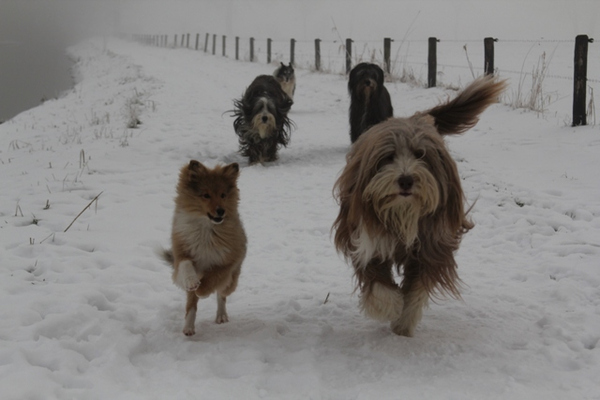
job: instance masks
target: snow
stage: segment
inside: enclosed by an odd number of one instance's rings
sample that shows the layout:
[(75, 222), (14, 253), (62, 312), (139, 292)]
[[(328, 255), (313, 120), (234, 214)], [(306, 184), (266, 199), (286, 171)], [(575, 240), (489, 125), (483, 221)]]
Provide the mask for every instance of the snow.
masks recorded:
[[(298, 87), (290, 116), (296, 125), (290, 144), (271, 165), (250, 165), (237, 154), (237, 141), (228, 111), (256, 75), (273, 72), (273, 65), (241, 62), (184, 49), (157, 48), (113, 39), (87, 41), (69, 50), (77, 61), (77, 86), (64, 96), (23, 113), (0, 126), (0, 169), (4, 188), (0, 193), (0, 313), (0, 399), (397, 399), (600, 399), (600, 187), (598, 180), (599, 126), (573, 128), (546, 116), (497, 104), (486, 110), (475, 129), (447, 141), (457, 162), (476, 227), (465, 236), (456, 257), (464, 286), (462, 300), (439, 300), (429, 306), (413, 338), (395, 336), (387, 324), (368, 319), (359, 313), (351, 269), (335, 251), (329, 233), (338, 209), (331, 192), (349, 147), (346, 77), (297, 69)], [(157, 245), (168, 246), (178, 169), (192, 158), (211, 165), (240, 162), (241, 215), (250, 242), (238, 289), (228, 300), (229, 324), (215, 325), (216, 299), (200, 300), (195, 337), (183, 336), (185, 294), (171, 282), (170, 271), (152, 252)], [(455, 92), (387, 83), (398, 117), (428, 108)], [(143, 123), (136, 129), (126, 128), (133, 114)]]

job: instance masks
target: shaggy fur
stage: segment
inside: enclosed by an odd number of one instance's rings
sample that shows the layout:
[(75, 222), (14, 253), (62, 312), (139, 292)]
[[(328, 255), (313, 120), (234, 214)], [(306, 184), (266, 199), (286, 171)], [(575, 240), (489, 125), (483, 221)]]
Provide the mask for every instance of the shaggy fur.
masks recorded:
[(281, 86), (273, 76), (261, 75), (256, 78), (247, 89), (240, 100), (234, 100), (233, 116), (236, 117), (233, 123), (234, 129), (239, 138), (240, 153), (248, 158), (250, 164), (274, 161), (278, 158), (277, 151), (282, 146), (287, 146), (290, 138), (290, 129), (293, 124), (287, 115), (293, 103), (291, 99), (283, 90)]
[(188, 336), (195, 335), (195, 321), (198, 299), (207, 297), (215, 291), (217, 294), (217, 306), (216, 323), (227, 323), (226, 298), (236, 289), (247, 246), (247, 238), (238, 214), (239, 192), (237, 186), (239, 167), (236, 163), (209, 169), (197, 161), (192, 160), (180, 170), (172, 229), (172, 250), (163, 250), (159, 255), (173, 267), (172, 279), (175, 284), (187, 292), (185, 323), (183, 333)]
[(384, 72), (379, 66), (369, 63), (360, 63), (351, 70), (348, 83), (348, 90), (350, 95), (351, 101), (349, 112), (350, 134), (351, 142), (355, 143), (359, 136), (373, 126), (393, 116), (393, 109), (389, 93), (384, 85)]
[[(461, 133), (475, 125), (481, 112), (496, 100), (506, 86), (505, 82), (486, 77), (476, 80), (454, 99), (422, 113), (418, 113), (409, 118), (393, 118), (374, 126), (353, 145), (347, 157), (347, 164), (335, 185), (334, 192), (341, 208), (333, 226), (335, 247), (353, 264), (362, 310), (370, 317), (391, 321), (391, 329), (398, 335), (412, 336), (430, 296), (447, 294), (459, 298), (459, 282), (454, 254), (458, 248), (463, 234), (473, 227), (464, 208), (464, 196), (456, 166), (446, 147), (443, 135)], [(403, 278), (400, 287), (395, 282), (393, 266)]]
[(274, 71), (273, 75), (278, 82), (281, 86), (284, 92), (293, 100), (294, 95), (296, 87), (296, 81), (295, 72), (291, 62), (286, 66), (282, 61), (279, 67)]

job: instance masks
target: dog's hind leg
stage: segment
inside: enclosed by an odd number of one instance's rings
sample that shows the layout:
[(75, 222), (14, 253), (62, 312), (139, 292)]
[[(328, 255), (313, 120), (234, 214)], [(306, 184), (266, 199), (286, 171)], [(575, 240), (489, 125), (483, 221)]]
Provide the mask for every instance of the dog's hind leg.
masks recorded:
[(195, 334), (195, 321), (197, 310), (198, 297), (196, 296), (195, 292), (187, 292), (186, 312), (185, 319), (185, 323), (184, 327), (183, 332), (186, 336), (191, 336)]
[(411, 274), (411, 270), (405, 268), (405, 277), (402, 286), (402, 291), (404, 295), (404, 304), (401, 316), (397, 319), (391, 322), (391, 330), (398, 335), (410, 337), (414, 336), (415, 330), (422, 317), (423, 309), (428, 304), (429, 294), (422, 282), (418, 274), (415, 275)]

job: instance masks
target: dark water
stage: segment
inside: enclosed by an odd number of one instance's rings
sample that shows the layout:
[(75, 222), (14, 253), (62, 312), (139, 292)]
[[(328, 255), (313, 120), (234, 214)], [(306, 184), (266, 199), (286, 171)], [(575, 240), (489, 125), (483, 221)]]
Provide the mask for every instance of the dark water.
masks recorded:
[(0, 38), (0, 121), (6, 121), (21, 112), (39, 105), (45, 100), (58, 97), (61, 93), (71, 88), (73, 84), (71, 73), (72, 62), (66, 54), (66, 49), (69, 44), (65, 42), (29, 40), (13, 36), (13, 38)]
[(65, 52), (67, 47), (76, 43), (88, 36), (100, 34), (109, 16), (113, 22), (111, 26), (115, 27), (117, 21), (117, 2), (113, 0), (0, 0), (0, 121), (6, 120), (27, 109), (38, 106), (43, 99), (55, 98), (65, 91), (72, 87), (71, 72), (71, 62)]

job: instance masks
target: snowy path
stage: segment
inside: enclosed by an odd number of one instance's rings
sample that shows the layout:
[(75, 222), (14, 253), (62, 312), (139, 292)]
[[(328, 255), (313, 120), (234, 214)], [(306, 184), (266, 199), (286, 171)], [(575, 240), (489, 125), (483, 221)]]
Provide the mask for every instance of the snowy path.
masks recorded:
[[(476, 128), (448, 142), (458, 163), (469, 202), (477, 201), (471, 215), (477, 227), (467, 234), (457, 255), (459, 274), (464, 282), (463, 301), (444, 300), (429, 306), (414, 338), (396, 337), (386, 324), (366, 319), (359, 312), (350, 269), (333, 249), (329, 230), (338, 210), (331, 192), (348, 148), (346, 78), (297, 70), (298, 86), (291, 116), (296, 125), (291, 142), (272, 166), (250, 166), (236, 153), (237, 141), (227, 109), (256, 75), (273, 72), (273, 66), (237, 62), (192, 51), (153, 48), (112, 40), (104, 53), (101, 44), (83, 44), (72, 50), (79, 59), (80, 84), (67, 96), (26, 112), (0, 126), (0, 169), (4, 188), (0, 194), (0, 312), (0, 399), (309, 399), (600, 399), (600, 187), (598, 180), (600, 141), (597, 127), (558, 127), (541, 118), (499, 105), (489, 108)], [(168, 245), (177, 170), (192, 157), (208, 164), (236, 161), (242, 163), (240, 212), (250, 241), (239, 287), (228, 302), (230, 324), (214, 325), (215, 298), (200, 301), (196, 337), (182, 335), (184, 294), (171, 283), (169, 270), (152, 254), (154, 245)], [(426, 109), (448, 94), (440, 89), (427, 90), (392, 83), (388, 85), (398, 117)], [(142, 123), (138, 129), (125, 128), (133, 110)], [(98, 201), (63, 232), (83, 208), (102, 191)]]

